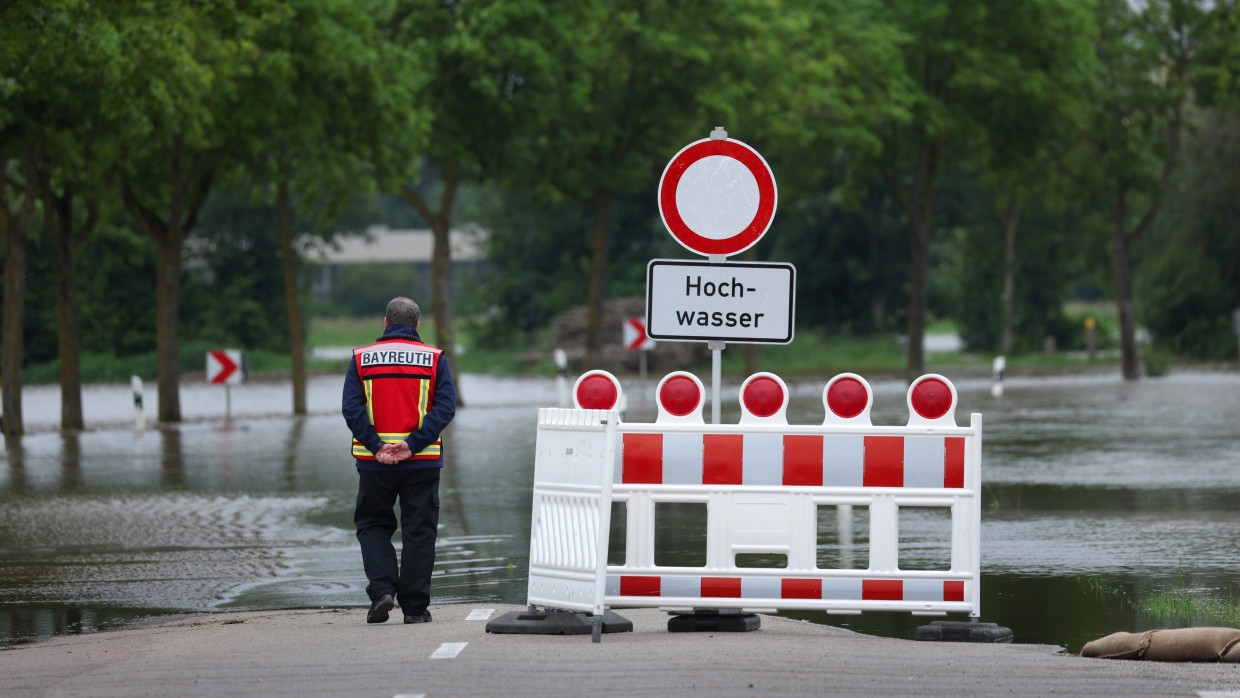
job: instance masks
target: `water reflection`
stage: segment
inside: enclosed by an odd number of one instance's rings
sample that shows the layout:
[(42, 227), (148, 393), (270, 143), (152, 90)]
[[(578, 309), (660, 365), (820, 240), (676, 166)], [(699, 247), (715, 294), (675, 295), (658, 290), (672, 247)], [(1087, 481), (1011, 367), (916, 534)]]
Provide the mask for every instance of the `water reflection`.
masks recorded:
[(62, 457), (63, 469), (63, 487), (67, 490), (80, 489), (82, 482), (82, 457), (80, 443), (80, 434), (76, 431), (67, 431), (62, 434), (63, 444), (63, 453)]
[[(238, 386), (232, 422), (224, 422), (220, 396), (190, 386), (186, 412), (200, 415), (184, 424), (134, 431), (129, 423), (67, 434), (45, 429), (6, 442), (0, 476), (0, 643), (59, 633), (86, 632), (141, 615), (187, 611), (365, 606), (364, 581), (350, 517), (357, 477), (348, 455), (349, 434), (338, 414), (339, 378), (328, 377), (311, 382), (309, 417), (275, 416), (287, 407), (287, 385)], [(1235, 589), (1240, 527), (1234, 512), (1240, 491), (1240, 375), (1186, 374), (1129, 385), (1109, 375), (1009, 379), (1002, 399), (991, 398), (987, 378), (952, 375), (961, 399), (958, 422), (974, 411), (984, 413), (982, 561), (982, 619), (1013, 627), (1018, 642), (1045, 642), (1077, 649), (1088, 639), (1116, 630), (1136, 630), (1160, 624), (1142, 613), (1136, 600), (1170, 588)], [(434, 602), (524, 603), (537, 407), (556, 404), (554, 380), (471, 377), (471, 400), (445, 436), (446, 466), (441, 483), (441, 528), (434, 577)], [(820, 511), (819, 565), (866, 566), (869, 522), (862, 507), (851, 512)], [(663, 511), (676, 526), (660, 530), (657, 558), (690, 564), (705, 546), (703, 511)], [(854, 629), (906, 637), (926, 619), (883, 612), (851, 617), (788, 613)], [(875, 425), (903, 424), (908, 419), (902, 381), (873, 380)], [(794, 384), (791, 423), (822, 423), (821, 380)], [(901, 532), (901, 566), (940, 565), (943, 551), (926, 537)], [(653, 379), (641, 392), (627, 382), (631, 421), (653, 419)], [(612, 555), (624, 549), (623, 511), (613, 514)], [(736, 421), (735, 397), (738, 385), (724, 386), (724, 421)], [(90, 391), (87, 405), (113, 399), (98, 386)], [(934, 519), (911, 515), (906, 522), (933, 529)], [(218, 419), (208, 419), (211, 400), (218, 401)], [(130, 401), (127, 386), (116, 399)]]
[(5, 473), (6, 477), (4, 485), (7, 490), (19, 493), (26, 490), (27, 484), (23, 440), (19, 438), (5, 438), (6, 465), (8, 466)]
[(180, 429), (174, 424), (160, 429), (161, 456), (160, 460), (161, 484), (166, 490), (180, 489), (185, 486), (185, 479), (184, 456)]
[[(284, 448), (284, 487), (286, 491), (296, 491), (298, 484), (298, 458), (299, 450), (295, 448)], [(307, 419), (303, 416), (296, 416), (291, 418), (291, 426), (288, 444), (294, 444), (301, 443), (305, 430)]]

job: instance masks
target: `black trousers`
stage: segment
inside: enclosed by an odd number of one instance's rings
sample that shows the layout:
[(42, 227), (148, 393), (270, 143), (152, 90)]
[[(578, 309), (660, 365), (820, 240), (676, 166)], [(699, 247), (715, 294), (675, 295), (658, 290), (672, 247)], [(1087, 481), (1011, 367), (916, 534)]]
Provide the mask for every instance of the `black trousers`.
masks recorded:
[[(417, 615), (426, 610), (429, 601), (440, 505), (438, 489), (440, 477), (440, 468), (400, 471), (359, 471), (359, 484), (354, 520), (366, 575), (369, 581), (366, 591), (372, 602), (386, 594), (393, 594), (404, 615)], [(400, 505), (400, 523), (402, 547), (399, 569), (392, 539), (397, 527), (397, 520), (393, 509), (398, 500)]]

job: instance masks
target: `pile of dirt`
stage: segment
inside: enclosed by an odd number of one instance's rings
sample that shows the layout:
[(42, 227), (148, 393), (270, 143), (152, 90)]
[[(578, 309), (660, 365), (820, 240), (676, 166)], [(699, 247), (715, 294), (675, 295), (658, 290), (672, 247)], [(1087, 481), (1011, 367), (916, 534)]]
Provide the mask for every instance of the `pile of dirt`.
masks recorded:
[[(599, 348), (592, 367), (607, 370), (617, 374), (638, 372), (642, 352), (628, 349), (624, 343), (624, 325), (627, 318), (645, 319), (645, 297), (628, 297), (606, 301), (599, 324)], [(556, 348), (564, 350), (568, 358), (568, 375), (574, 376), (583, 372), (588, 316), (587, 307), (580, 306), (563, 313), (554, 320), (552, 337), (548, 346), (532, 359), (537, 360), (551, 359)], [(657, 376), (676, 370), (689, 370), (704, 363), (709, 364), (710, 354), (705, 342), (680, 342), (660, 341), (654, 349), (646, 352), (648, 376)]]

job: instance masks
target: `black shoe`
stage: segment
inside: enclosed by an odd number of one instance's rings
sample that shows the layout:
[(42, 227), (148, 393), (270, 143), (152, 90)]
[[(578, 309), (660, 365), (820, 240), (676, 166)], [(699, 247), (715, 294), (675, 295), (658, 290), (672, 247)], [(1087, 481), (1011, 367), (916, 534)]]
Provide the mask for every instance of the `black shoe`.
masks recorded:
[(386, 594), (373, 602), (367, 614), (367, 623), (382, 623), (387, 621), (389, 617), (389, 613), (395, 605), (392, 594)]
[(408, 624), (419, 623), (428, 623), (432, 621), (431, 613), (428, 610), (419, 615), (404, 615), (404, 623)]

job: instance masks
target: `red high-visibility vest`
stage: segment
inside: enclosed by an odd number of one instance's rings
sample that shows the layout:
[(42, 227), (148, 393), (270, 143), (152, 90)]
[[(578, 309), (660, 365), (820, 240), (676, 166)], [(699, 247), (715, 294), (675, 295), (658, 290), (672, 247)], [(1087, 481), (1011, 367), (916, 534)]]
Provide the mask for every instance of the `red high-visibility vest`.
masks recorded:
[[(378, 435), (386, 443), (394, 443), (405, 439), (420, 427), (426, 414), (431, 408), (435, 394), (435, 381), (442, 350), (410, 339), (400, 338), (380, 339), (371, 345), (354, 349), (354, 360), (358, 375), (362, 382), (368, 416)], [(442, 444), (439, 438), (431, 444), (411, 457), (416, 460), (438, 460), (442, 453)], [(374, 455), (355, 438), (352, 442), (352, 455), (359, 460), (376, 460)]]

